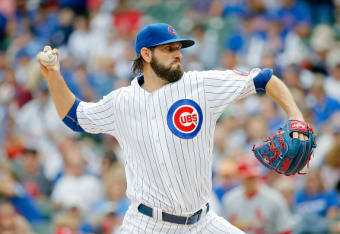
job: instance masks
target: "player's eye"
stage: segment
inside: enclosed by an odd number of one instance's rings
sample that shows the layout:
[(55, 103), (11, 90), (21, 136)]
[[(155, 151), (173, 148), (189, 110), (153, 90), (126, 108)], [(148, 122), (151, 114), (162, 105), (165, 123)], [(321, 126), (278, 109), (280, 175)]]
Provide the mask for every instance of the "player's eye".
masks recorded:
[(174, 50), (171, 46), (167, 46), (166, 48), (165, 46), (165, 50), (168, 52), (172, 52)]
[(164, 47), (164, 51), (169, 52), (173, 52), (181, 49), (182, 46), (180, 45), (171, 45)]

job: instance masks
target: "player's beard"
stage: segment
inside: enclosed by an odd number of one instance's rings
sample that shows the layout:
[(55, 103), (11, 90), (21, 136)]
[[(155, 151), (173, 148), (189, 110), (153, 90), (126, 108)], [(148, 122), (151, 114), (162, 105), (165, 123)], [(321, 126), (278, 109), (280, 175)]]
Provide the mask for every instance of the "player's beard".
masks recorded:
[(165, 66), (158, 61), (159, 60), (154, 57), (153, 55), (150, 63), (151, 67), (157, 76), (164, 80), (169, 82), (170, 83), (176, 82), (176, 81), (180, 80), (183, 75), (184, 72), (182, 67), (181, 64), (180, 64), (174, 68), (171, 68), (173, 64), (178, 62), (179, 61), (175, 61), (168, 66), (169, 67)]

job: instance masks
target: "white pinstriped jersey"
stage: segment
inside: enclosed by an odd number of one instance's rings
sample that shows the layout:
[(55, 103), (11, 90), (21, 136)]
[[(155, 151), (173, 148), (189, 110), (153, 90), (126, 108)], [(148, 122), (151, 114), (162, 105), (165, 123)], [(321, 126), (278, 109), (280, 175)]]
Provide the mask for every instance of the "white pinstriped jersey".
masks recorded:
[(127, 180), (127, 195), (133, 202), (142, 203), (151, 207), (159, 208), (166, 212), (179, 215), (186, 215), (191, 214), (201, 208), (210, 198), (212, 183), (212, 155), (214, 131), (217, 119), (228, 105), (255, 92), (253, 78), (262, 70), (254, 69), (246, 74), (231, 70), (217, 71), (188, 72), (177, 82), (168, 84), (151, 93), (141, 88), (136, 77), (132, 82), (130, 86), (118, 89), (112, 92), (97, 103), (89, 103), (81, 102), (77, 109), (77, 116), (80, 126), (89, 133), (107, 133), (116, 137), (123, 149)]

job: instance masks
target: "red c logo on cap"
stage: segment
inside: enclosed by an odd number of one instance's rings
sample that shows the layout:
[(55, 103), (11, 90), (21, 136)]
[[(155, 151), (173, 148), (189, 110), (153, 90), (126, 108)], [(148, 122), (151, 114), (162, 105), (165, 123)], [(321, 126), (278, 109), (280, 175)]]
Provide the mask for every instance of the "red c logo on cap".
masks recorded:
[(174, 35), (177, 34), (176, 29), (175, 31), (174, 27), (170, 26), (168, 28), (168, 32)]

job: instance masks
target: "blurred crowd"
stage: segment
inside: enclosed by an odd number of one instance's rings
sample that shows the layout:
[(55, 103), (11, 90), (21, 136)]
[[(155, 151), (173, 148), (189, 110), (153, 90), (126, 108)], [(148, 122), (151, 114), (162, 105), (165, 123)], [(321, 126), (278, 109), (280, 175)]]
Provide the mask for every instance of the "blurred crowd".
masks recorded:
[(129, 201), (125, 196), (126, 183), (121, 150), (117, 141), (111, 136), (72, 133), (59, 119), (35, 58), (36, 54), (47, 44), (59, 49), (62, 74), (73, 93), (82, 100), (95, 102), (114, 89), (128, 85), (133, 78), (131, 67), (134, 57), (134, 39), (139, 29), (148, 23), (161, 22), (172, 24), (181, 35), (195, 39), (196, 46), (183, 50), (185, 70), (222, 69), (250, 70), (255, 67), (270, 67), (288, 86), (302, 111), (307, 122), (311, 123), (317, 135), (317, 146), (305, 174), (287, 177), (268, 171), (253, 159), (251, 149), (276, 131), (288, 118), (278, 106), (265, 96), (254, 95), (231, 106), (221, 115), (216, 126), (214, 154), (212, 206), (214, 210), (247, 233), (340, 233), (340, 214), (339, 205), (340, 183), (340, 0), (166, 0), (2, 0), (0, 6), (0, 234), (53, 233), (57, 234), (80, 233), (112, 233), (117, 230), (129, 205)]

